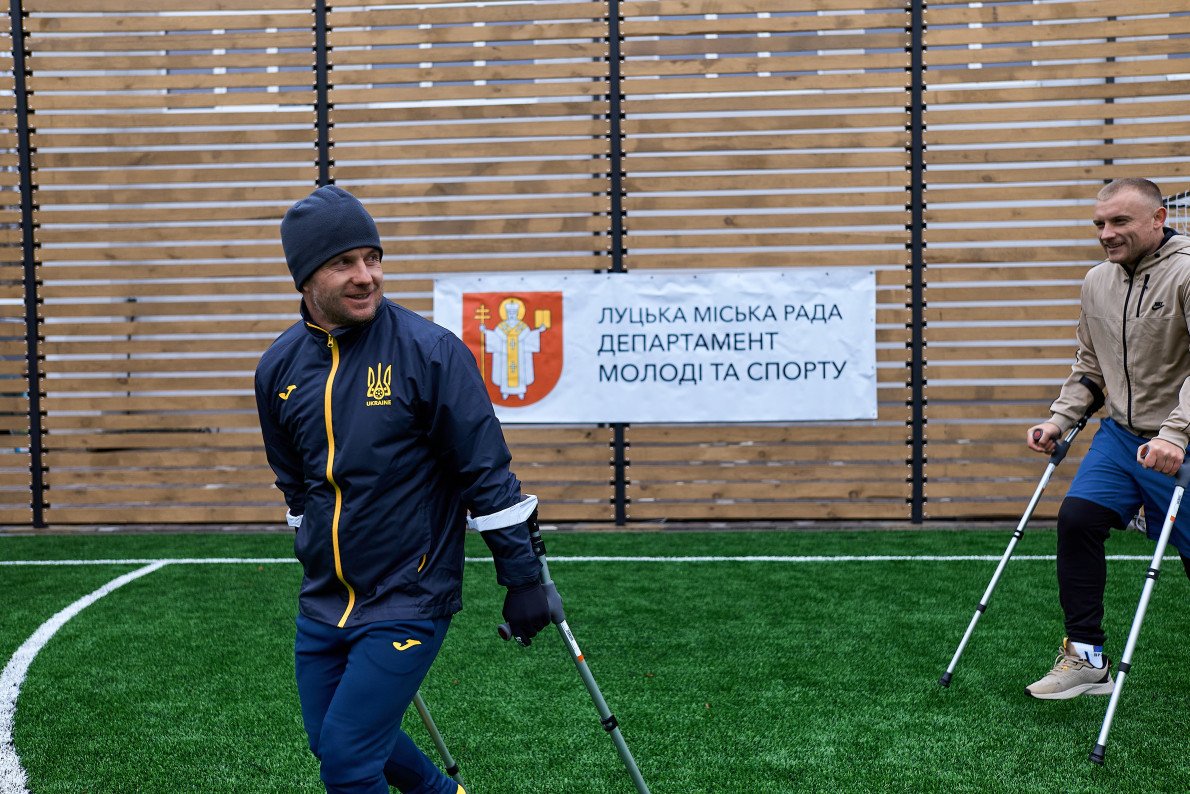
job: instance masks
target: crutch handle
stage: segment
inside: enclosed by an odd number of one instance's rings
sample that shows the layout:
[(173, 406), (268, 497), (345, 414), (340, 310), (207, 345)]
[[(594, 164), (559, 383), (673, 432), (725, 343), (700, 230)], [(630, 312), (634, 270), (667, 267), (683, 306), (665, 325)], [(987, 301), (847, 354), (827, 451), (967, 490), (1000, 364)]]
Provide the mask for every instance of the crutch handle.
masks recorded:
[[(1175, 481), (1175, 487), (1190, 488), (1190, 465), (1184, 464), (1172, 475)], [(1143, 459), (1147, 457), (1151, 447), (1146, 443), (1140, 447), (1138, 451), (1139, 457)]]

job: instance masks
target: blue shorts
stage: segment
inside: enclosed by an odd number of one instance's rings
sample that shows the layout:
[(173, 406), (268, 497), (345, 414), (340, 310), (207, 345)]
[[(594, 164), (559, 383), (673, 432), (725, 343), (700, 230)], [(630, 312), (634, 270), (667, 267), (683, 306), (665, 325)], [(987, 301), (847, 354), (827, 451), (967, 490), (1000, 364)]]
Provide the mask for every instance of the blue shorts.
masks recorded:
[[(1151, 440), (1134, 434), (1109, 418), (1104, 417), (1066, 495), (1078, 497), (1113, 510), (1120, 516), (1120, 527), (1125, 526), (1143, 505), (1145, 510), (1147, 534), (1150, 539), (1158, 540), (1176, 485), (1173, 477), (1145, 468), (1135, 460), (1138, 448)], [(1175, 523), (1169, 542), (1184, 556), (1190, 556), (1190, 533), (1184, 523)]]

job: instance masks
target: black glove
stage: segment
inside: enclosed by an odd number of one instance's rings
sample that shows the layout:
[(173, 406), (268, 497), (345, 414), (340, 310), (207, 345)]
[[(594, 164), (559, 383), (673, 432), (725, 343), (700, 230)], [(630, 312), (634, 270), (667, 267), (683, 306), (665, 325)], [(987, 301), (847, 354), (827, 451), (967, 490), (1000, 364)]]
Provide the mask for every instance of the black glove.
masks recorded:
[(524, 646), (530, 645), (533, 637), (550, 623), (550, 611), (545, 589), (540, 582), (509, 587), (505, 599), (502, 613), (511, 630), (513, 637)]

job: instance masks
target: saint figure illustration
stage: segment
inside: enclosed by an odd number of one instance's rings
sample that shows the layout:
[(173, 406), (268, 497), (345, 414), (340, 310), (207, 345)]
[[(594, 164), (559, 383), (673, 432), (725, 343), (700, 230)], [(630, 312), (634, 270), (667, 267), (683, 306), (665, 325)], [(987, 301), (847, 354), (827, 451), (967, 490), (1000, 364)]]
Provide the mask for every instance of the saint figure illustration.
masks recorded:
[(549, 326), (548, 320), (532, 330), (523, 320), (525, 313), (525, 303), (514, 297), (508, 297), (499, 302), (500, 323), (493, 329), (488, 329), (481, 320), (479, 327), (487, 350), (492, 356), (491, 382), (498, 387), (503, 400), (514, 394), (524, 401), (527, 388), (534, 380), (533, 356), (540, 351), (540, 336)]

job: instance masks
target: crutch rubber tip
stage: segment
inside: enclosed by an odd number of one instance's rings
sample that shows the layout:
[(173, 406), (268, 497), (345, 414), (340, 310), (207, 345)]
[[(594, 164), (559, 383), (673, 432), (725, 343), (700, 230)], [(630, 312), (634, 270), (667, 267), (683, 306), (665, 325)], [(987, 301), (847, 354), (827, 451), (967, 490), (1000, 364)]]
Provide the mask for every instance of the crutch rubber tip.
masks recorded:
[(1089, 761), (1103, 767), (1105, 754), (1105, 745), (1101, 744), (1096, 744), (1089, 756)]
[(952, 677), (952, 673), (948, 670), (939, 680), (939, 684), (943, 687), (949, 687)]

